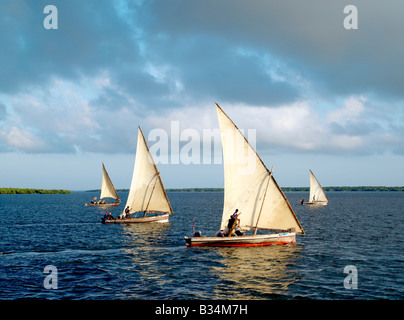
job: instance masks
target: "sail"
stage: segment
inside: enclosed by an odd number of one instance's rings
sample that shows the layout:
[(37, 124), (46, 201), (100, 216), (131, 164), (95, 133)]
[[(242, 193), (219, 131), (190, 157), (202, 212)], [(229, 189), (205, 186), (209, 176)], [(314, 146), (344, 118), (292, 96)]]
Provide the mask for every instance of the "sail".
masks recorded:
[(312, 202), (327, 202), (328, 204), (328, 199), (323, 189), (311, 170), (309, 170), (310, 172), (310, 192), (309, 201)]
[(240, 226), (243, 228), (259, 228), (264, 229), (286, 231), (294, 227), (296, 233), (305, 234), (297, 218), (286, 197), (280, 188), (272, 175), (256, 152), (229, 117), (228, 117), (216, 103), (222, 139), (224, 167), (225, 188), (224, 203), (221, 226), (221, 229), (224, 229), (230, 217), (237, 208), (239, 211)]
[(119, 200), (119, 197), (113, 184), (105, 168), (104, 164), (102, 164), (103, 171), (102, 182), (100, 199), (107, 198), (113, 198), (117, 200)]
[(125, 208), (129, 205), (130, 212), (149, 211), (157, 211), (166, 212), (173, 214), (171, 207), (158, 170), (151, 155), (145, 139), (139, 126), (138, 133), (137, 148), (134, 169), (129, 194)]

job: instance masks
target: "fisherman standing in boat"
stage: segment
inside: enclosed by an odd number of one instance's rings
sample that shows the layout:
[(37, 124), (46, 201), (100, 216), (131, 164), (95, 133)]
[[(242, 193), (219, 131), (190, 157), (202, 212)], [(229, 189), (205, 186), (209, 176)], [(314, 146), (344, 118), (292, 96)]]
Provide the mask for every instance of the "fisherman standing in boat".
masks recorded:
[(123, 219), (130, 218), (130, 211), (129, 206), (127, 206), (124, 211), (120, 216), (119, 214), (119, 219)]
[(238, 216), (242, 213), (238, 214), (238, 209), (235, 210), (235, 211), (230, 217), (227, 228), (228, 230), (227, 235), (233, 231), (235, 224), (235, 223), (238, 224), (240, 223), (240, 219), (238, 219)]
[(233, 214), (232, 213), (231, 219), (234, 219), (233, 224), (236, 219), (237, 221), (238, 225), (240, 223), (240, 219), (238, 219), (238, 216), (242, 213), (238, 213), (238, 209), (237, 208)]
[(131, 218), (129, 206), (127, 206), (125, 210), (125, 214), (126, 218)]

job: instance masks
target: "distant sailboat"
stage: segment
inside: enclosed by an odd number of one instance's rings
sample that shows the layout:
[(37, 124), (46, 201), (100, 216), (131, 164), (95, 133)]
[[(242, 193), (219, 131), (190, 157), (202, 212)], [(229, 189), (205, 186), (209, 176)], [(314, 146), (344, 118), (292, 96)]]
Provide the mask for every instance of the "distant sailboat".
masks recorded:
[(311, 170), (309, 170), (310, 176), (310, 190), (309, 201), (307, 202), (303, 202), (302, 200), (302, 204), (307, 205), (327, 205), (329, 200), (328, 199), (322, 187), (314, 175)]
[[(229, 117), (223, 111), (216, 103), (222, 139), (225, 183), (224, 188), (224, 205), (222, 214), (221, 231), (217, 236), (209, 237), (194, 236), (190, 237), (184, 237), (187, 246), (261, 246), (277, 244), (295, 243), (297, 234), (305, 234), (296, 216), (285, 195), (275, 180), (271, 171), (269, 171), (259, 156)], [(229, 219), (232, 214), (239, 223), (239, 227), (243, 230), (254, 230), (253, 235), (244, 235), (232, 236), (235, 226)], [(264, 234), (256, 235), (259, 229), (271, 230), (279, 233)], [(247, 157), (247, 161), (241, 161), (242, 157)], [(246, 167), (246, 163), (251, 166), (250, 168)], [(235, 213), (236, 208), (240, 211)]]
[[(118, 206), (120, 202), (120, 199), (113, 184), (103, 163), (102, 164), (102, 184), (101, 189), (100, 200), (96, 202), (96, 198), (92, 201), (89, 203), (84, 204), (87, 206), (100, 206), (104, 207), (109, 206)], [(107, 203), (105, 199), (107, 198), (111, 198), (116, 199), (116, 202), (111, 203)]]
[(158, 170), (147, 145), (145, 138), (139, 126), (138, 131), (137, 149), (133, 174), (129, 193), (125, 208), (129, 209), (127, 215), (124, 210), (123, 218), (108, 219), (102, 218), (102, 223), (138, 223), (161, 222), (169, 222), (169, 215), (173, 213), (170, 203), (165, 190)]

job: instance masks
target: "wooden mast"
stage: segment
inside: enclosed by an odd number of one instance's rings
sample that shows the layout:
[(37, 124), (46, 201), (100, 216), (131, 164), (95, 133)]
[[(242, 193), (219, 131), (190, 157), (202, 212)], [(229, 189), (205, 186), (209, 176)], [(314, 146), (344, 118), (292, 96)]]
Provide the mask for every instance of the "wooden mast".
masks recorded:
[(272, 166), (268, 181), (266, 187), (265, 191), (261, 205), (260, 211), (258, 216), (255, 228), (253, 235), (256, 235), (258, 228), (259, 219), (260, 219), (262, 211), (263, 206), (267, 192), (269, 183), (271, 179), (273, 171), (273, 167)]

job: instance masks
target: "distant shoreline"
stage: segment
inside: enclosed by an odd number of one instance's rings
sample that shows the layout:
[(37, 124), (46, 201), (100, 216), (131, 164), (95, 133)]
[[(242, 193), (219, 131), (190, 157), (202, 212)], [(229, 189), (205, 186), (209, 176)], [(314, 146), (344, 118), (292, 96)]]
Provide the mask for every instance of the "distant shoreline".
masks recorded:
[[(324, 191), (335, 191), (339, 192), (350, 191), (385, 191), (404, 192), (404, 186), (400, 187), (396, 187), (374, 186), (339, 186), (341, 187), (333, 186), (323, 187)], [(222, 192), (225, 190), (222, 188), (185, 188), (181, 189), (166, 189), (167, 192)], [(310, 192), (310, 187), (280, 187), (285, 192)]]
[(0, 194), (68, 194), (72, 192), (70, 190), (54, 189), (40, 189), (20, 188), (0, 188)]
[[(326, 191), (345, 192), (353, 192), (357, 191), (364, 192), (373, 192), (377, 191), (390, 192), (404, 192), (404, 186), (387, 187), (385, 186), (331, 186), (322, 188)], [(18, 188), (0, 188), (0, 194), (69, 194), (73, 192), (100, 192), (100, 189), (87, 190), (83, 191), (75, 191), (60, 189), (52, 189)], [(224, 192), (224, 188), (169, 188), (165, 190), (169, 193), (172, 192)], [(282, 187), (283, 192), (308, 192), (310, 191), (309, 187)], [(130, 189), (117, 189), (117, 191), (122, 192), (128, 192)]]
[[(387, 187), (385, 186), (331, 186), (322, 188), (326, 191), (334, 191), (338, 192), (351, 191), (375, 191), (398, 192), (404, 192), (404, 186)], [(167, 188), (165, 192), (222, 192), (225, 190), (222, 188)], [(311, 188), (307, 187), (280, 187), (285, 192), (309, 192)], [(94, 190), (88, 190), (85, 192), (100, 192), (100, 189), (96, 189)], [(129, 189), (117, 189), (118, 192), (125, 191), (129, 191)]]

